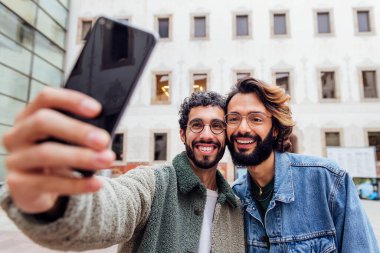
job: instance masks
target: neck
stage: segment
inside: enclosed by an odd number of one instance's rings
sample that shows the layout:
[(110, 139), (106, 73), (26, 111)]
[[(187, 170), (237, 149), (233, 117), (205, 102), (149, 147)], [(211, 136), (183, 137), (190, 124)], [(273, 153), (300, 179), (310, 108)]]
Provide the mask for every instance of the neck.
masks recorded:
[(267, 160), (256, 166), (248, 166), (248, 171), (252, 179), (259, 187), (263, 187), (265, 186), (272, 180), (274, 176), (275, 166), (275, 162), (274, 151), (272, 151), (272, 152)]
[(216, 177), (216, 170), (217, 166), (207, 169), (202, 169), (197, 167), (190, 161), (191, 166), (193, 171), (198, 177), (203, 185), (208, 189), (215, 191), (217, 190)]

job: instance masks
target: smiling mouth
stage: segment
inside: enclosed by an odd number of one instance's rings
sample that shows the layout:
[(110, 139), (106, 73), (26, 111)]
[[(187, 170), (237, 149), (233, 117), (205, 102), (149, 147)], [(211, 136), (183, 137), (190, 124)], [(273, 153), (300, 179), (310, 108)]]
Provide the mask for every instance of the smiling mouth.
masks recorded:
[(195, 148), (199, 150), (202, 154), (210, 154), (215, 150), (218, 148), (214, 145), (210, 144), (198, 144), (194, 146), (196, 147)]

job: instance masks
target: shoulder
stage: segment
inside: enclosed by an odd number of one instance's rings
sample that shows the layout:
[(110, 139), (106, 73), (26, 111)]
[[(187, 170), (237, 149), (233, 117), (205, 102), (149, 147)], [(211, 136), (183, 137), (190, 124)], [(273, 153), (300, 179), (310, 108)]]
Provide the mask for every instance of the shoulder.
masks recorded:
[(283, 154), (288, 156), (290, 166), (293, 168), (314, 170), (318, 170), (333, 174), (340, 177), (344, 176), (346, 173), (336, 162), (330, 159), (316, 156), (299, 154), (289, 153), (285, 153)]

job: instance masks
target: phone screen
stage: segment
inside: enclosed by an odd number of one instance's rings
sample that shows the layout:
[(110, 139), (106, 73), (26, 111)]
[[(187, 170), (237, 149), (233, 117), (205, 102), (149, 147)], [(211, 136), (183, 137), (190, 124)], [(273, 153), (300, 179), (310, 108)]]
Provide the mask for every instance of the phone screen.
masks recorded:
[(155, 36), (147, 32), (135, 28), (125, 23), (102, 17), (100, 17), (88, 35), (88, 39), (67, 81), (65, 88), (76, 90), (84, 93), (94, 98), (102, 104), (102, 112), (98, 117), (91, 119), (87, 119), (72, 115), (74, 117), (97, 126), (106, 130), (112, 135), (122, 114), (129, 100), (136, 85), (148, 58), (156, 42)]
[[(125, 23), (100, 16), (93, 28), (87, 36), (87, 41), (66, 83), (65, 88), (79, 91), (88, 95), (94, 98), (102, 104), (102, 110), (100, 115), (95, 118), (90, 119), (81, 117), (77, 115), (65, 112), (65, 114), (104, 129), (109, 132), (112, 137), (119, 121), (124, 111), (136, 85), (146, 63), (153, 49), (156, 42), (156, 37), (152, 34), (133, 27)], [(79, 169), (74, 169), (84, 176), (90, 176), (95, 172)]]

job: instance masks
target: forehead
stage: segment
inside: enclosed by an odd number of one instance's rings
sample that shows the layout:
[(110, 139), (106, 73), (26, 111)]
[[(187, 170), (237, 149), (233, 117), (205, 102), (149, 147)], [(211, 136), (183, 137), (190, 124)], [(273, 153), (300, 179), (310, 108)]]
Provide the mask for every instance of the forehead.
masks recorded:
[(234, 96), (233, 96), (228, 105), (227, 109), (227, 113), (236, 112), (241, 114), (244, 115), (251, 112), (261, 112), (266, 114), (270, 114), (258, 97), (255, 93), (251, 93), (245, 94), (239, 93)]
[(189, 117), (188, 121), (190, 122), (191, 120), (196, 119), (200, 119), (204, 121), (205, 122), (211, 121), (215, 119), (223, 120), (224, 118), (224, 113), (223, 109), (217, 106), (213, 106), (209, 105), (211, 106), (201, 106), (195, 107), (190, 110)]

